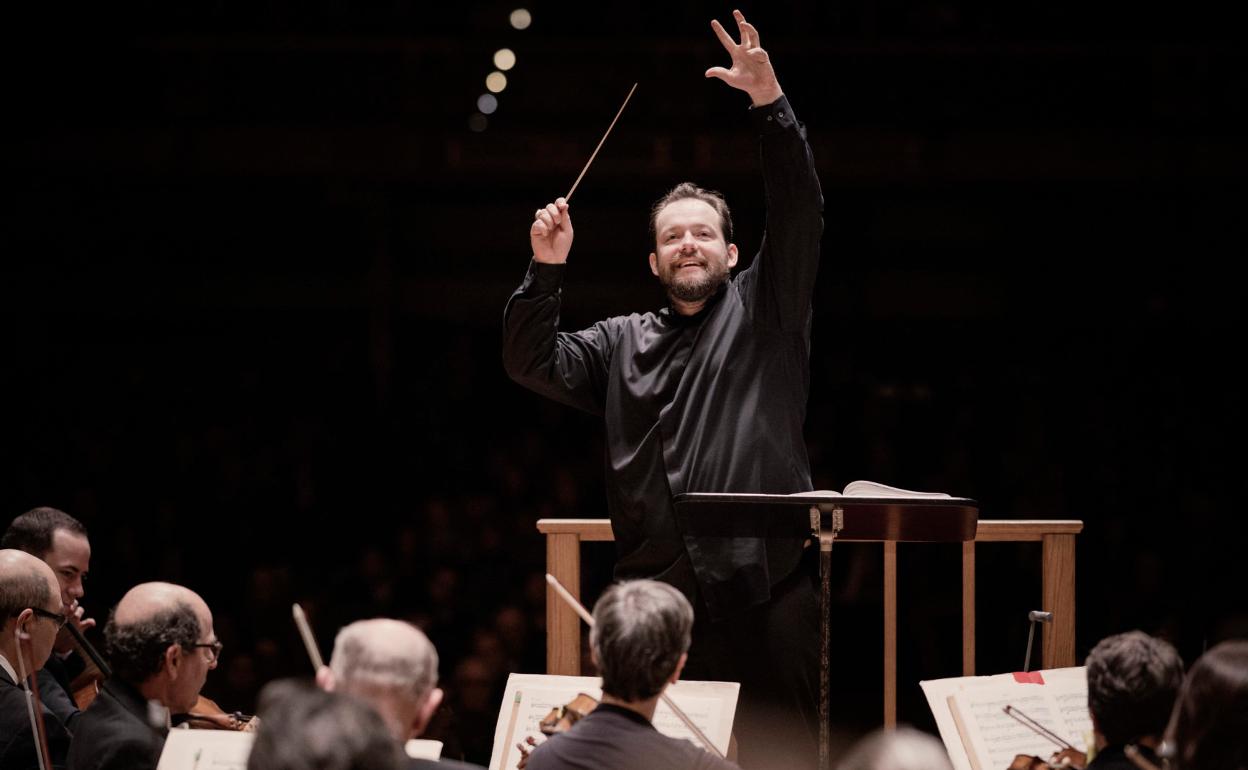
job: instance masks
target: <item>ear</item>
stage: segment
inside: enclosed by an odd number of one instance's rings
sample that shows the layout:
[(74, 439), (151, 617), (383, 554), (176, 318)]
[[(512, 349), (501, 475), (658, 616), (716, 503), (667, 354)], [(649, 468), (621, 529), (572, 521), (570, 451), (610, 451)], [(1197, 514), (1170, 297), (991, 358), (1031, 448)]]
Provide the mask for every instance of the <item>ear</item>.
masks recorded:
[(688, 656), (687, 652), (682, 654), (677, 663), (672, 675), (668, 681), (672, 684), (676, 683), (679, 679), (684, 667), (687, 662)]
[(738, 261), (738, 249), (735, 244), (729, 243), (727, 251), (728, 259), (727, 263), (730, 270), (735, 267)]
[(183, 652), (181, 645), (175, 643), (167, 647), (164, 653), (162, 661), (162, 665), (168, 672), (171, 679), (176, 679), (182, 662)]
[(318, 687), (327, 692), (334, 692), (336, 685), (336, 678), (332, 670), (329, 666), (322, 665), (317, 671), (315, 677), (315, 681)]
[(652, 252), (649, 255), (649, 264), (653, 275), (657, 277), (659, 275), (657, 257), (656, 253)]
[(35, 615), (32, 609), (26, 608), (19, 613), (14, 624), (14, 628), (16, 636), (19, 641), (26, 641), (32, 638), (30, 631), (28, 630), (33, 619), (35, 619)]
[(427, 695), (417, 713), (416, 719), (412, 725), (412, 736), (418, 736), (423, 733), (437, 709), (443, 701), (444, 693), (440, 688), (434, 688)]

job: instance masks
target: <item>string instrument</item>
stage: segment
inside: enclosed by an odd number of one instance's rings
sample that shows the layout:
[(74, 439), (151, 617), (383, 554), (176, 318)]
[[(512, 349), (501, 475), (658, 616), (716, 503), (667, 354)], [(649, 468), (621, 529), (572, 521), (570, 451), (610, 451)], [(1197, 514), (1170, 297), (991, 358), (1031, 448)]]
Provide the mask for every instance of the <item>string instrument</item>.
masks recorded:
[(34, 658), (31, 636), (18, 628), (15, 632), (17, 643), (18, 672), (22, 687), (26, 695), (26, 702), (40, 770), (53, 770), (42, 706), (37, 679), (37, 669), (32, 665)]
[(72, 617), (64, 627), (70, 632), (75, 650), (86, 660), (86, 667), (71, 683), (71, 695), (78, 709), (85, 710), (94, 700), (98, 694), (102, 682), (112, 675), (111, 668), (98, 651), (87, 639), (81, 630), (76, 625), (75, 621)]
[(599, 701), (586, 693), (578, 693), (573, 700), (562, 706), (554, 708), (539, 722), (539, 729), (541, 733), (548, 736), (567, 731), (582, 718), (592, 711), (599, 705)]
[(179, 715), (179, 723), (191, 729), (207, 729), (252, 732), (258, 727), (260, 719), (237, 711), (227, 713), (215, 701), (200, 694), (190, 712), (184, 715)]

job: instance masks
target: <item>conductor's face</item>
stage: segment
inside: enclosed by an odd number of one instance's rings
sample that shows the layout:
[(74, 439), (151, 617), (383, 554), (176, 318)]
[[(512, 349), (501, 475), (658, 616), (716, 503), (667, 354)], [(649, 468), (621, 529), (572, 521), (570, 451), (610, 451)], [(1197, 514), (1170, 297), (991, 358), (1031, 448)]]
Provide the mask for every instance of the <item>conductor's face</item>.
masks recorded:
[(695, 198), (685, 198), (674, 201), (663, 208), (655, 218), (656, 251), (649, 256), (651, 268), (673, 300), (696, 303), (707, 299), (727, 281), (731, 268), (737, 264), (737, 249), (735, 245), (726, 243), (721, 227), (720, 216), (710, 204)]

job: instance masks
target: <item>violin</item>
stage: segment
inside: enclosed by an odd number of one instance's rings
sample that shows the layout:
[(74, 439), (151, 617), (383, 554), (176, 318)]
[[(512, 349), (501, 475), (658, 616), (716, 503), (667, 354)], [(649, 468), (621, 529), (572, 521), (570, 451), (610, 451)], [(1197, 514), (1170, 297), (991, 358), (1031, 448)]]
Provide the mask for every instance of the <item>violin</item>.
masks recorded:
[(176, 716), (177, 723), (191, 729), (207, 729), (252, 732), (258, 728), (260, 719), (237, 711), (227, 713), (214, 701), (201, 694), (188, 714)]
[(592, 711), (599, 705), (599, 701), (586, 693), (579, 693), (572, 701), (560, 707), (553, 708), (539, 723), (539, 729), (542, 734), (549, 736), (567, 731), (582, 718)]
[(1086, 754), (1072, 747), (1068, 747), (1054, 754), (1047, 760), (1038, 756), (1030, 755), (1017, 755), (1006, 770), (1084, 770), (1088, 764)]

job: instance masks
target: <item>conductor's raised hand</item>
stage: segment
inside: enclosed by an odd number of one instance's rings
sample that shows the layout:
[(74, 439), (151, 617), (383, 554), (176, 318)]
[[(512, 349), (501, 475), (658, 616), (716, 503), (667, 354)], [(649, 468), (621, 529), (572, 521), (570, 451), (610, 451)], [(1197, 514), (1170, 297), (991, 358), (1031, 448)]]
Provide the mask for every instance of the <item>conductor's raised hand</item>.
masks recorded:
[(530, 229), (530, 239), (535, 261), (550, 264), (561, 264), (566, 262), (573, 240), (573, 229), (567, 201), (562, 196), (555, 201), (536, 211), (534, 220)]
[(706, 71), (705, 76), (719, 78), (732, 87), (746, 92), (750, 97), (754, 106), (761, 107), (776, 101), (783, 94), (767, 53), (761, 46), (757, 29), (747, 21), (739, 10), (734, 10), (733, 15), (737, 23), (740, 36), (740, 43), (735, 42), (729, 34), (717, 20), (711, 20), (712, 29), (731, 56), (731, 68), (713, 67)]

